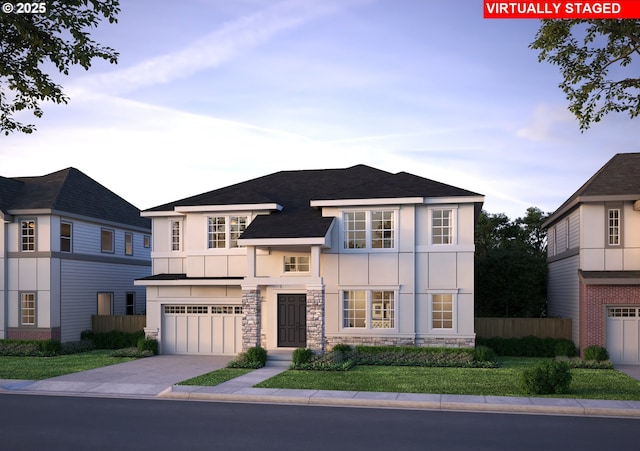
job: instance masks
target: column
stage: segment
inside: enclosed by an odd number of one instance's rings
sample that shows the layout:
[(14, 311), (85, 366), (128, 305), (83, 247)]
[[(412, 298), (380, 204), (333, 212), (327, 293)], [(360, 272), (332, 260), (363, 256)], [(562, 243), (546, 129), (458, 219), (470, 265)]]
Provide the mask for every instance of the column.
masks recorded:
[(307, 285), (306, 304), (306, 330), (307, 347), (317, 353), (324, 353), (325, 349), (325, 312), (324, 285)]
[(260, 291), (258, 286), (248, 286), (242, 285), (242, 305), (243, 309), (242, 330), (243, 351), (256, 346), (261, 346), (261, 300)]

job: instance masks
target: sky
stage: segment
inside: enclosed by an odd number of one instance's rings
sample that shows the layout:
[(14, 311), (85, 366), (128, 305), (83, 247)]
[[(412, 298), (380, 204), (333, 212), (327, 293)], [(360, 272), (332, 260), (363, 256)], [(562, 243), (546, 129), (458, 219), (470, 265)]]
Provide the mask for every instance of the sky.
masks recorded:
[(552, 213), (616, 153), (640, 151), (636, 124), (625, 115), (610, 115), (582, 134), (558, 85), (562, 79), (558, 68), (538, 61), (537, 52), (528, 48), (539, 27), (539, 20), (482, 19), (482, 0), (180, 0), (124, 0), (116, 24), (103, 23), (91, 33), (95, 40), (120, 52), (117, 66), (96, 59), (89, 71), (75, 67), (68, 76), (54, 76), (71, 98), (67, 105), (45, 104), (43, 117), (17, 116), (38, 128), (33, 134), (0, 135), (0, 176), (39, 176), (74, 166), (142, 210), (282, 170), (341, 168), (364, 164), (395, 173), (404, 171), (485, 195), (484, 209), (491, 214), (503, 213), (512, 219), (525, 216), (528, 206)]

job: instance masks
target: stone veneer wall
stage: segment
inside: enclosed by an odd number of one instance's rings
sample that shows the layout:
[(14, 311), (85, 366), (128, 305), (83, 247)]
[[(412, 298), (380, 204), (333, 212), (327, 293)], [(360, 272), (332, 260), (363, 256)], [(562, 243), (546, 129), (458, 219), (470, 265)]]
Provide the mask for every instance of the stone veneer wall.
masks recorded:
[(470, 348), (475, 347), (475, 338), (445, 337), (421, 337), (417, 338), (401, 337), (391, 337), (387, 336), (383, 337), (369, 336), (347, 336), (339, 337), (333, 336), (326, 338), (327, 347), (330, 349), (337, 344), (341, 344), (371, 346), (403, 346), (436, 347)]
[(243, 351), (256, 346), (261, 346), (261, 298), (259, 289), (242, 289), (242, 296), (243, 317), (242, 322), (242, 345)]
[(307, 348), (312, 349), (314, 352), (321, 353), (325, 352), (325, 333), (324, 310), (324, 289), (313, 289), (306, 292), (306, 334)]

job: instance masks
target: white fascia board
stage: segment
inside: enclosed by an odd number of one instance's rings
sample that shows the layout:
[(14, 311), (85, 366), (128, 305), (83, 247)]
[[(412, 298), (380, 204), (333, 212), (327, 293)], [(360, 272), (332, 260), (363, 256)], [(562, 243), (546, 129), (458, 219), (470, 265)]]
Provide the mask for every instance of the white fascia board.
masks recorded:
[(159, 280), (134, 280), (134, 286), (239, 286), (243, 283), (243, 279), (208, 279), (204, 278), (200, 279), (195, 278), (193, 279)]
[(14, 216), (25, 216), (46, 215), (51, 215), (54, 211), (50, 209), (11, 209), (6, 211), (7, 213)]
[(359, 199), (346, 199), (324, 200), (310, 200), (310, 206), (315, 207), (350, 207), (359, 206), (382, 205), (414, 204), (422, 204), (424, 198), (420, 197), (410, 197), (406, 198), (381, 198)]
[(283, 210), (282, 206), (276, 203), (267, 203), (263, 204), (240, 204), (218, 205), (183, 206), (179, 206), (175, 207), (175, 211), (180, 213), (203, 212), (223, 212), (244, 211), (267, 210), (265, 211)]
[(239, 239), (239, 242), (244, 246), (268, 247), (275, 246), (316, 245), (320, 245), (324, 247), (330, 247), (329, 236), (317, 237), (293, 238), (265, 238), (243, 239)]
[(453, 196), (449, 197), (426, 197), (422, 200), (424, 204), (454, 204), (473, 203), (484, 202), (484, 196)]
[(182, 217), (186, 216), (184, 214), (173, 211), (168, 210), (166, 211), (152, 211), (144, 212), (146, 211), (141, 212), (141, 217)]

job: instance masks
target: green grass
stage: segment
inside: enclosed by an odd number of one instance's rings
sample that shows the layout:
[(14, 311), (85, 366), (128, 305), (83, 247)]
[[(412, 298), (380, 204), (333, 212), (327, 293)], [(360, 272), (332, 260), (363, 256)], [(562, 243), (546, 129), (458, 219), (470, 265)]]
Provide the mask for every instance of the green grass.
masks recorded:
[(178, 385), (212, 386), (214, 386), (251, 372), (254, 369), (238, 368), (223, 368), (219, 370), (195, 377), (179, 383)]
[(119, 357), (111, 357), (112, 350), (98, 350), (89, 352), (76, 354), (51, 357), (18, 357), (0, 356), (0, 379), (40, 380), (58, 376), (106, 366), (133, 360), (133, 358)]
[[(357, 366), (350, 371), (342, 372), (304, 371), (289, 370), (259, 384), (255, 387), (272, 388), (338, 390), (446, 394), (496, 396), (526, 396), (520, 387), (520, 376), (523, 369), (540, 361), (542, 359), (522, 358), (503, 358), (501, 362), (502, 367), (493, 369), (473, 368), (436, 368), (373, 366)], [(598, 370), (572, 369), (573, 379), (568, 393), (548, 396), (570, 398), (621, 400), (640, 400), (640, 382), (614, 370)]]

